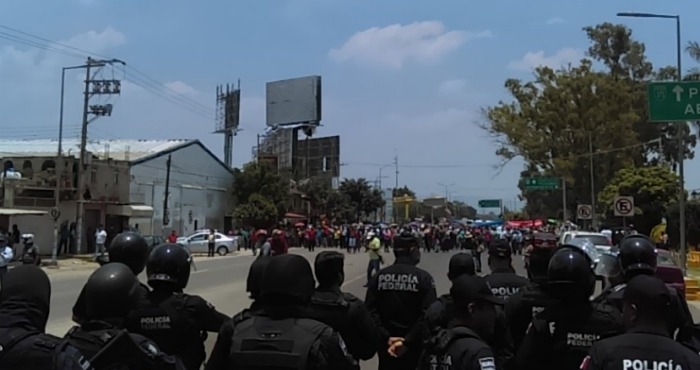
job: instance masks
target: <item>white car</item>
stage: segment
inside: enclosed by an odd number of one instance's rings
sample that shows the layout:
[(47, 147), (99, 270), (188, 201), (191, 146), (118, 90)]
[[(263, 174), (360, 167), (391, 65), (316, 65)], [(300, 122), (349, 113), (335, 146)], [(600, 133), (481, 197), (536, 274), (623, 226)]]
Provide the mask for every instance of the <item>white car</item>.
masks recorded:
[(560, 240), (560, 244), (565, 244), (573, 239), (585, 239), (589, 241), (594, 245), (597, 250), (602, 252), (606, 252), (610, 251), (612, 244), (610, 238), (606, 235), (602, 233), (591, 232), (583, 231), (566, 231), (561, 235)]
[[(180, 237), (177, 239), (177, 243), (182, 245), (188, 249), (192, 253), (208, 253), (208, 246), (209, 232), (202, 231), (187, 237)], [(229, 236), (215, 231), (215, 250), (217, 254), (223, 256), (238, 249), (238, 236)]]

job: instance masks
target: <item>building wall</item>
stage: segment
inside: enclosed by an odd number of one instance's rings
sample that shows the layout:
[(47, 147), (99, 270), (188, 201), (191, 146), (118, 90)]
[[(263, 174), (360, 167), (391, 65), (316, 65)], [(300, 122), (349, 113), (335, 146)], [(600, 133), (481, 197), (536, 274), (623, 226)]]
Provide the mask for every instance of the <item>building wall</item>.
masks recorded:
[[(5, 195), (13, 199), (3, 199), (4, 207), (49, 211), (54, 207), (54, 192), (56, 184), (55, 167), (55, 157), (5, 158), (4, 161), (12, 161), (16, 170), (22, 173), (23, 178), (19, 180), (7, 180)], [(86, 213), (84, 230), (87, 234), (88, 227), (105, 223), (105, 208), (107, 203), (127, 203), (129, 192), (129, 167), (126, 162), (109, 160), (103, 161), (94, 159), (85, 173), (86, 186), (90, 191), (92, 202), (85, 204)], [(48, 216), (10, 216), (10, 226), (16, 224), (22, 233), (31, 233), (35, 235), (35, 240), (42, 253), (50, 253), (54, 243), (54, 220)], [(78, 160), (72, 157), (65, 157), (61, 176), (62, 196), (57, 208), (60, 212), (58, 224), (65, 221), (69, 223), (75, 222), (77, 211), (77, 203), (71, 189), (77, 187), (75, 170)], [(84, 233), (83, 246), (87, 245)], [(100, 215), (95, 219), (96, 214)]]
[(213, 228), (224, 230), (231, 226), (223, 224), (225, 217), (231, 214), (233, 201), (232, 197), (233, 175), (218, 161), (213, 158), (199, 145), (194, 144), (175, 151), (172, 156), (168, 205), (169, 213), (169, 222), (163, 226), (163, 208), (168, 154), (131, 167), (131, 184), (130, 197), (131, 203), (139, 203), (152, 206), (154, 210), (152, 219), (131, 219), (132, 226), (137, 222), (142, 233), (166, 234), (174, 230), (180, 235), (191, 235), (196, 229)]

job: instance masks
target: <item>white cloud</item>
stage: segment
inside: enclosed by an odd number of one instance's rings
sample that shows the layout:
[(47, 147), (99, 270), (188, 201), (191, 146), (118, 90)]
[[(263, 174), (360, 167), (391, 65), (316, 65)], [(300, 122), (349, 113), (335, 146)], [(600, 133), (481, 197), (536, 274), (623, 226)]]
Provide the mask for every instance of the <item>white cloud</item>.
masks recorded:
[(493, 36), (490, 31), (472, 32), (457, 30), (448, 31), (440, 21), (424, 21), (406, 25), (396, 24), (381, 28), (374, 27), (356, 33), (347, 40), (340, 48), (332, 49), (329, 53), (329, 57), (338, 62), (354, 61), (359, 64), (370, 66), (378, 66), (399, 69), (408, 61), (427, 62), (433, 62), (438, 60), (458, 48), (466, 42), (473, 39)]
[(556, 52), (555, 54), (547, 56), (544, 51), (530, 52), (526, 53), (520, 60), (512, 62), (508, 65), (512, 69), (526, 71), (530, 71), (535, 68), (541, 66), (545, 66), (553, 68), (560, 68), (570, 63), (575, 64), (579, 62), (584, 57), (584, 53), (582, 50), (574, 48), (563, 48)]
[(562, 18), (558, 17), (555, 17), (548, 19), (546, 23), (548, 25), (552, 25), (561, 24), (565, 22), (566, 21)]
[(466, 81), (462, 79), (454, 79), (450, 80), (443, 81), (440, 85), (438, 89), (440, 93), (447, 95), (451, 95), (456, 94), (462, 92), (466, 84)]
[(165, 86), (176, 93), (181, 95), (190, 96), (190, 97), (199, 95), (200, 93), (199, 91), (184, 82), (178, 80), (176, 81), (164, 83)]

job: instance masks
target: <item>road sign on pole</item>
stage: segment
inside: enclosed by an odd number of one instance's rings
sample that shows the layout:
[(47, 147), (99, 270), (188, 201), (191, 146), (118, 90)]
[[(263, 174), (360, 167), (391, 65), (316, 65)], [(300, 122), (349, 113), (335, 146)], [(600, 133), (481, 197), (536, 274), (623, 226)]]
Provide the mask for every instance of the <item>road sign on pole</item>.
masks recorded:
[(524, 179), (524, 188), (527, 190), (555, 190), (559, 188), (560, 183), (560, 179), (555, 177), (532, 177)]
[(617, 217), (633, 217), (635, 213), (634, 198), (631, 196), (617, 196), (614, 200), (614, 215)]
[(500, 208), (501, 206), (501, 200), (499, 199), (488, 199), (484, 200), (479, 200), (478, 205), (481, 208)]
[(650, 121), (655, 122), (690, 121), (695, 121), (700, 120), (700, 82), (693, 81), (691, 82), (659, 82), (649, 83), (647, 92), (649, 115)]
[(577, 206), (577, 219), (586, 220), (591, 220), (593, 215), (592, 206), (586, 204), (582, 204)]

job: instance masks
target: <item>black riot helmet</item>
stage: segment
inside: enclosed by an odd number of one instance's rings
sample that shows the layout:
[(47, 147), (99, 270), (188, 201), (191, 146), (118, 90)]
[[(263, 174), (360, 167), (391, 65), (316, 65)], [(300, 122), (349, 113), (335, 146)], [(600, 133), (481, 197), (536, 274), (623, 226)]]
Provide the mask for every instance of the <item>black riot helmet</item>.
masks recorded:
[(569, 301), (581, 301), (588, 300), (590, 296), (594, 293), (596, 279), (591, 259), (587, 256), (585, 252), (578, 248), (564, 245), (556, 250), (549, 261), (547, 277), (548, 281), (548, 286), (552, 288), (552, 293), (562, 300)]
[(164, 286), (172, 287), (179, 291), (183, 289), (187, 286), (190, 275), (191, 257), (187, 250), (182, 246), (178, 244), (167, 243), (156, 247), (150, 254), (148, 258), (146, 267), (148, 282), (153, 288)]
[(88, 317), (97, 320), (123, 319), (128, 315), (130, 310), (137, 304), (140, 294), (140, 285), (137, 278), (129, 267), (121, 263), (112, 262), (104, 265), (95, 270), (88, 279), (84, 288), (85, 292), (86, 312)]
[(255, 260), (250, 266), (246, 282), (246, 290), (249, 294), (251, 299), (256, 300), (260, 299), (261, 294), (261, 290), (264, 273), (270, 258), (263, 257)]
[(636, 234), (624, 237), (620, 242), (618, 257), (622, 271), (628, 279), (634, 276), (642, 274), (649, 275), (654, 275), (657, 265), (657, 254), (655, 245), (647, 236)]
[(419, 245), (418, 239), (412, 232), (408, 231), (403, 231), (394, 238), (394, 256), (398, 257), (402, 257), (411, 256), (415, 250), (418, 250)]
[(530, 253), (528, 260), (528, 273), (531, 280), (537, 282), (545, 282), (548, 278), (549, 263), (556, 248), (552, 248), (543, 246), (535, 246)]
[(109, 262), (116, 262), (124, 264), (131, 268), (132, 272), (136, 275), (140, 274), (144, 270), (149, 252), (149, 247), (147, 242), (140, 234), (133, 232), (124, 232), (117, 235), (112, 241), (108, 248), (109, 258)]
[(287, 305), (306, 304), (310, 301), (315, 289), (315, 281), (310, 263), (303, 257), (299, 255), (289, 254), (270, 257), (264, 270), (261, 287), (261, 295), (264, 303), (272, 305)]

